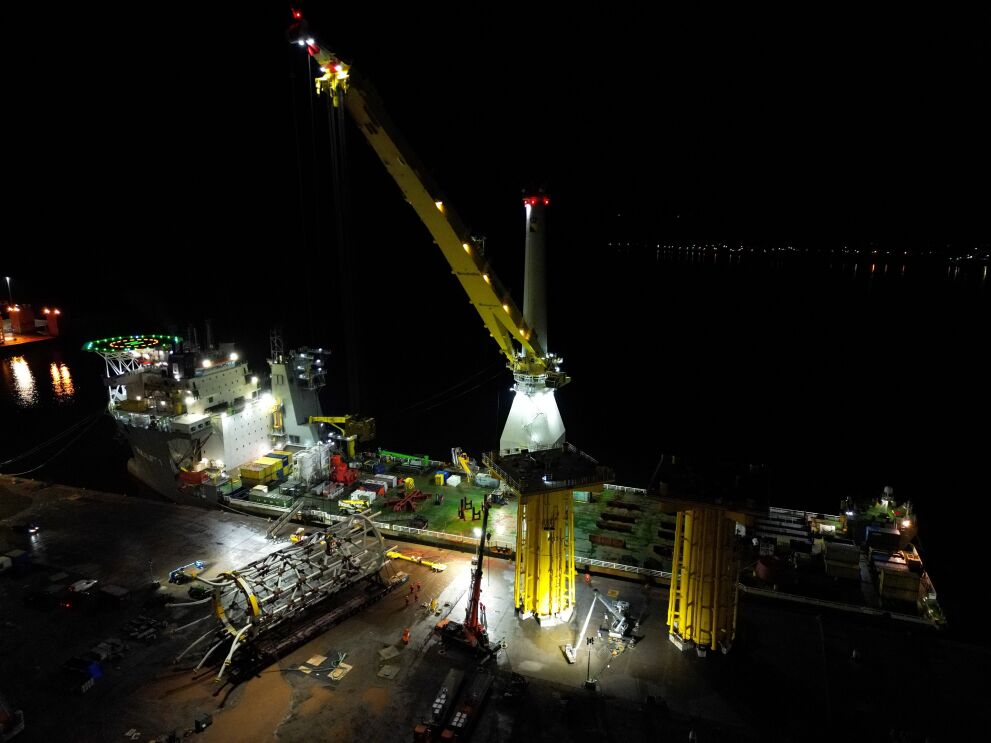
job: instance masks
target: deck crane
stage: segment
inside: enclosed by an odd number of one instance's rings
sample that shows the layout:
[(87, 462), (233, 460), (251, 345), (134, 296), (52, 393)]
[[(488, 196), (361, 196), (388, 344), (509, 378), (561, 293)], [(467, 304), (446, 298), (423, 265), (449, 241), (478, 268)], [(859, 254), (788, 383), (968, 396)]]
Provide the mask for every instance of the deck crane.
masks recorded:
[(342, 439), (346, 444), (346, 449), (349, 460), (355, 457), (355, 442), (367, 442), (375, 439), (375, 419), (350, 415), (344, 416), (309, 416), (308, 424), (326, 423), (331, 425), (339, 431)]
[[(553, 393), (571, 380), (561, 369), (562, 359), (546, 350), (537, 330), (543, 323), (543, 311), (532, 311), (529, 319), (518, 309), (506, 287), (498, 280), (476, 241), (451, 207), (443, 201), (439, 191), (386, 113), (383, 106), (367, 81), (312, 36), (300, 11), (294, 9), (289, 39), (306, 49), (319, 67), (320, 75), (316, 80), (317, 93), (330, 95), (334, 106), (346, 109), (435, 241), (506, 360), (515, 380), (516, 395), (501, 440), (500, 448), (505, 452), (527, 448), (532, 450), (551, 448), (564, 442), (564, 429)], [(528, 219), (549, 204), (549, 199), (543, 195), (524, 198)]]
[(470, 482), (474, 482), (475, 477), (478, 472), (478, 466), (459, 446), (452, 448), (452, 463), (461, 467), (465, 474), (466, 479)]

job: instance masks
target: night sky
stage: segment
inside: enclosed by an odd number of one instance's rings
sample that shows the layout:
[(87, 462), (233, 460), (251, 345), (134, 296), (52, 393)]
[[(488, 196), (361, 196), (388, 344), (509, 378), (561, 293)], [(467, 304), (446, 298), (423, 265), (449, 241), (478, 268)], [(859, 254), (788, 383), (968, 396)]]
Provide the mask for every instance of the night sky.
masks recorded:
[[(666, 434), (666, 443), (726, 433), (729, 450), (749, 437), (744, 426), (770, 397), (784, 428), (796, 423), (790, 400), (825, 381), (847, 380), (815, 405), (815, 414), (862, 402), (863, 386), (885, 353), (899, 371), (877, 417), (896, 425), (909, 417), (903, 397), (926, 385), (926, 410), (941, 411), (933, 389), (958, 378), (980, 379), (970, 341), (975, 306), (925, 302), (925, 289), (904, 302), (907, 315), (885, 308), (862, 324), (857, 306), (825, 284), (810, 293), (797, 286), (769, 300), (762, 286), (708, 285), (691, 296), (667, 293), (603, 248), (617, 236), (652, 241), (903, 248), (988, 246), (988, 120), (982, 104), (987, 55), (968, 19), (697, 15), (611, 8), (594, 14), (516, 6), (494, 9), (391, 8), (319, 3), (304, 8), (316, 36), (374, 82), (394, 120), (474, 234), (483, 234), (496, 271), (522, 300), (522, 189), (545, 185), (551, 194), (551, 341), (587, 384), (659, 374), (646, 360), (660, 348), (702, 396), (716, 394), (714, 425), (697, 424)], [(219, 335), (265, 351), (268, 327), (281, 323), (291, 346), (307, 342), (344, 350), (326, 125), (311, 94), (303, 51), (287, 43), (288, 8), (162, 5), (6, 11), (4, 83), (8, 102), (8, 230), (19, 235), (4, 252), (4, 265), (29, 299), (64, 303), (81, 334), (185, 329), (187, 322), (213, 317)], [(392, 390), (365, 398), (377, 415), (500, 362), (438, 252), (370, 150), (351, 128), (349, 157), (356, 321), (368, 388)], [(884, 336), (882, 352), (866, 333), (844, 346), (846, 329)], [(658, 393), (651, 413), (662, 419), (668, 402)], [(869, 350), (875, 355), (859, 363), (834, 361)], [(928, 348), (913, 347), (922, 325)], [(798, 338), (797, 357), (780, 351)], [(729, 368), (743, 392), (725, 383)]]
[[(693, 17), (661, 11), (549, 12), (521, 6), (448, 12), (415, 5), (399, 10), (313, 2), (305, 11), (323, 42), (359, 67), (377, 85), (393, 117), (470, 224), (496, 238), (517, 228), (519, 189), (545, 183), (554, 193), (574, 235), (601, 228), (600, 217), (616, 212), (657, 231), (715, 240), (957, 242), (987, 239), (988, 118), (981, 101), (988, 54), (966, 18), (802, 18), (776, 15)], [(7, 206), (46, 249), (101, 246), (100, 260), (87, 260), (87, 273), (102, 274), (107, 264), (165, 268), (158, 251), (190, 255), (188, 261), (217, 268), (233, 279), (251, 269), (250, 249), (287, 251), (301, 245), (296, 131), (304, 170), (313, 164), (305, 89), (296, 89), (296, 117), (289, 77), (303, 74), (299, 52), (285, 44), (286, 8), (275, 3), (262, 12), (233, 4), (156, 7), (107, 5), (98, 10), (7, 11), (4, 81), (9, 103), (7, 174), (17, 193)], [(374, 183), (379, 177), (360, 152), (352, 169), (356, 181)], [(312, 173), (302, 183), (311, 196)]]

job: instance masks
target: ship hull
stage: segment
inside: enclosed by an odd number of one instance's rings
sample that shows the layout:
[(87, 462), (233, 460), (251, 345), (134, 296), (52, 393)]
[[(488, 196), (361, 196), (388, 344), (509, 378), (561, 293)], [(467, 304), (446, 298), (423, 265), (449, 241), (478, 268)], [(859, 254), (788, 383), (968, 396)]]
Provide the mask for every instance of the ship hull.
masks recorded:
[(176, 449), (189, 444), (180, 437), (170, 437), (162, 432), (127, 426), (120, 427), (130, 445), (133, 455), (127, 462), (128, 473), (155, 492), (172, 502), (199, 505), (214, 505), (216, 501), (201, 494), (199, 488), (190, 488), (179, 480), (179, 467), (173, 463)]

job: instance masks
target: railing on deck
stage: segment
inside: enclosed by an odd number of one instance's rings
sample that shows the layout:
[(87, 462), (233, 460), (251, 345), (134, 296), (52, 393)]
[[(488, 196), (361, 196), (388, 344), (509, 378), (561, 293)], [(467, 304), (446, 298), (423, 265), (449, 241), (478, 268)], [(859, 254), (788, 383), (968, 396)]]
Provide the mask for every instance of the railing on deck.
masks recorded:
[(639, 488), (627, 486), (618, 485), (610, 483), (606, 483), (604, 486), (605, 490), (615, 491), (642, 495), (647, 495), (647, 490), (643, 488)]

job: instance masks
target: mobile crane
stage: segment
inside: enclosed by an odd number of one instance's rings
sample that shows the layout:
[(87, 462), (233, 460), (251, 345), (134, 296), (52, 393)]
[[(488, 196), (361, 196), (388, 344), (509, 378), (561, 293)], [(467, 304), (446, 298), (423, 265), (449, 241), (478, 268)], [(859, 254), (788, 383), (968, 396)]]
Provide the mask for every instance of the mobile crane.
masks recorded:
[[(334, 106), (346, 109), (435, 241), (506, 360), (515, 380), (517, 393), (502, 436), (501, 448), (506, 451), (519, 448), (542, 449), (557, 446), (564, 441), (564, 429), (553, 392), (570, 382), (570, 377), (561, 370), (562, 358), (546, 351), (536, 328), (531, 327), (485, 259), (478, 244), (451, 207), (440, 198), (440, 191), (426, 175), (426, 170), (400, 136), (368, 82), (312, 36), (300, 11), (294, 9), (289, 39), (306, 49), (319, 67), (320, 75), (315, 81), (317, 93), (330, 95)], [(539, 213), (550, 201), (543, 195), (523, 199), (529, 215)], [(531, 310), (535, 323), (542, 324), (543, 313)]]
[(485, 606), (481, 602), (482, 568), (487, 532), (487, 524), (490, 504), (487, 496), (482, 507), (482, 517), (481, 534), (473, 568), (465, 623), (458, 623), (445, 618), (435, 625), (435, 633), (445, 642), (454, 642), (483, 654), (490, 658), (500, 649), (500, 644), (490, 644), (486, 624)]

